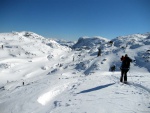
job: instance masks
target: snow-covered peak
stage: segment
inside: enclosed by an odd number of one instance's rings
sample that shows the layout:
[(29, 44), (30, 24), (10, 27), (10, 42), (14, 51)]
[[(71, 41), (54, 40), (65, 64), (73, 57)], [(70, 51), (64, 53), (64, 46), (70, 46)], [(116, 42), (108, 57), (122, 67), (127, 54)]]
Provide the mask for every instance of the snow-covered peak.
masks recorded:
[(93, 38), (87, 37), (81, 37), (77, 40), (79, 41), (72, 47), (75, 48), (80, 48), (84, 47), (88, 49), (95, 47), (98, 47), (108, 42), (109, 40), (105, 38), (101, 37), (91, 37)]
[(20, 32), (11, 32), (15, 35), (17, 35), (21, 37), (25, 37), (31, 39), (44, 40), (45, 38), (44, 37), (33, 32), (27, 31), (24, 31)]
[[(1, 33), (0, 36), (1, 40), (0, 44), (3, 45), (6, 51), (13, 56), (18, 57), (28, 57), (32, 58), (36, 56), (34, 55), (41, 56), (45, 56), (47, 54), (52, 54), (50, 55), (55, 56), (62, 52), (63, 51), (68, 51), (70, 48), (61, 45), (55, 41), (51, 39), (45, 38), (37, 34), (36, 33), (23, 31), (24, 32), (19, 32), (5, 33)], [(8, 55), (4, 56), (5, 57)], [(14, 51), (16, 52), (13, 52)]]
[[(18, 34), (21, 34), (25, 36), (31, 36), (38, 37), (42, 37), (42, 36), (37, 34), (33, 32), (27, 31), (21, 31), (23, 32), (18, 32)], [(43, 36), (43, 38), (44, 38), (44, 37)]]
[(66, 47), (72, 48), (72, 46), (77, 42), (75, 41), (69, 41), (61, 39), (52, 39), (61, 45), (64, 46), (68, 46)]

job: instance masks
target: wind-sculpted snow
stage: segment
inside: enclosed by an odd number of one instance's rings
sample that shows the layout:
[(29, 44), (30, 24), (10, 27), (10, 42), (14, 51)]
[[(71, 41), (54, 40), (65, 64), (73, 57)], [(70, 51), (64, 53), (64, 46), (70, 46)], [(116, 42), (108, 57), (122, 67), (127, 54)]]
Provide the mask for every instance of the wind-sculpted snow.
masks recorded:
[(48, 92), (40, 96), (37, 101), (41, 104), (44, 105), (45, 105), (55, 97), (65, 90), (69, 84), (64, 84), (66, 85), (63, 85), (55, 87)]
[[(150, 113), (150, 67), (150, 33), (142, 34), (137, 34), (119, 37), (112, 40), (108, 40), (101, 37), (95, 37), (91, 38), (85, 37), (80, 38), (76, 44), (57, 40), (47, 39), (35, 33), (23, 31), (25, 32), (0, 33), (0, 38), (0, 108), (0, 113)], [(120, 68), (121, 64), (120, 57), (126, 54), (134, 61), (131, 64), (128, 74), (128, 84), (120, 83)], [(98, 57), (98, 49), (102, 51)], [(116, 67), (112, 72), (112, 67)]]

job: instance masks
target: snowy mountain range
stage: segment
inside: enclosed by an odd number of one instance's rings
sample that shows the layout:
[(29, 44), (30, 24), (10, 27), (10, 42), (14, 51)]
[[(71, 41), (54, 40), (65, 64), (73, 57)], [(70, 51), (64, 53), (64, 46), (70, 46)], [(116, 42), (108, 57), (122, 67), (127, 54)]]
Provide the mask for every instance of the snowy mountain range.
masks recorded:
[[(101, 37), (80, 37), (77, 42), (49, 39), (32, 32), (24, 32), (0, 33), (0, 105), (0, 113), (150, 113), (150, 41), (150, 33), (140, 34), (136, 34), (125, 36), (120, 36), (111, 40)], [(128, 73), (128, 84), (120, 83), (120, 68), (121, 64), (120, 57), (126, 54), (134, 61), (131, 64), (130, 70)], [(116, 67), (115, 71), (111, 73), (110, 69), (112, 66)], [(101, 51), (101, 56), (97, 56), (99, 48)]]

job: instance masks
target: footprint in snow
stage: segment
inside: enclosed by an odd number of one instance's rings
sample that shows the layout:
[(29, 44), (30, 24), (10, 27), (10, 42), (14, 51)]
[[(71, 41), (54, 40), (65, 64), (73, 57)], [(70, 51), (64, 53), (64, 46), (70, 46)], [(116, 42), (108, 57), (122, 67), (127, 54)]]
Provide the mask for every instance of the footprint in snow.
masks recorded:
[(61, 101), (54, 101), (53, 105), (54, 103), (54, 107), (60, 107), (61, 105)]

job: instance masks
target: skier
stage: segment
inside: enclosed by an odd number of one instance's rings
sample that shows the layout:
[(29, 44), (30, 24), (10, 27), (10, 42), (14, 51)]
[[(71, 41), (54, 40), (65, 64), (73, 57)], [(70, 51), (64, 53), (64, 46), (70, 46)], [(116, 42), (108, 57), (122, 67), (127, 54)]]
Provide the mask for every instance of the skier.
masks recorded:
[(98, 52), (97, 56), (101, 56), (101, 50), (102, 49), (98, 48)]
[(123, 77), (124, 79), (124, 83), (128, 82), (127, 81), (127, 73), (129, 70), (130, 66), (130, 62), (132, 62), (131, 57), (130, 59), (126, 53), (125, 58), (123, 55), (121, 58), (122, 64), (120, 68), (121, 69), (121, 73), (120, 82), (123, 82)]
[(116, 68), (116, 66), (114, 64), (111, 68), (111, 71), (114, 72)]
[(109, 41), (109, 45), (112, 46), (113, 45), (113, 41)]
[(116, 68), (116, 66), (114, 65), (112, 65), (109, 70), (109, 71), (114, 72)]

